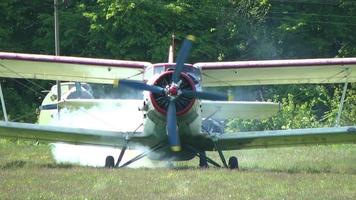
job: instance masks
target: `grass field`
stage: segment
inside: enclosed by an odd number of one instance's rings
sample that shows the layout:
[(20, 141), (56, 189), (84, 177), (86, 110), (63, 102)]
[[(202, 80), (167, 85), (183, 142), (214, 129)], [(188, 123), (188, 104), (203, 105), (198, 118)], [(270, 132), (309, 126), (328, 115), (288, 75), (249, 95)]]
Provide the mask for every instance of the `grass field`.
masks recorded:
[[(236, 154), (239, 158), (241, 170), (235, 171), (213, 168), (202, 170), (196, 167), (198, 163), (197, 159), (187, 162), (176, 163), (176, 168), (170, 169), (161, 168), (157, 169), (109, 169), (77, 166), (66, 164), (56, 164), (52, 158), (49, 147), (45, 144), (37, 145), (27, 141), (12, 141), (0, 139), (0, 199), (356, 199), (356, 145), (336, 145), (290, 148), (263, 149), (226, 152), (227, 156)], [(217, 153), (211, 153), (210, 156), (217, 159)]]

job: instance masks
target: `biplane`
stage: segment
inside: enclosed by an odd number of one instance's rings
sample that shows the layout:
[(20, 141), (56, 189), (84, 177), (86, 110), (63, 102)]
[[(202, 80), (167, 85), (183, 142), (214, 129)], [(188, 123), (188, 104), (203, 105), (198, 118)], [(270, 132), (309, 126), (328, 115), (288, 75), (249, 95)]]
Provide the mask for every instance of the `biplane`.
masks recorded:
[[(74, 109), (104, 105), (113, 105), (117, 107), (131, 107), (136, 108), (132, 112), (139, 112), (137, 122), (142, 125), (141, 131), (133, 130), (120, 131), (114, 130), (55, 126), (4, 121), (0, 122), (0, 136), (62, 142), (76, 144), (84, 144), (116, 147), (122, 149), (116, 162), (111, 154), (106, 157), (105, 166), (110, 167), (124, 167), (146, 156), (154, 160), (172, 160), (177, 161), (190, 160), (197, 156), (201, 167), (206, 167), (209, 163), (220, 167), (221, 165), (207, 156), (206, 151), (218, 151), (223, 166), (232, 169), (238, 168), (238, 161), (235, 155), (226, 160), (223, 151), (253, 148), (264, 148), (286, 146), (341, 143), (356, 143), (356, 130), (355, 126), (243, 132), (233, 133), (225, 133), (219, 122), (231, 118), (259, 119), (269, 117), (277, 113), (281, 104), (272, 102), (242, 101), (229, 101), (226, 94), (207, 92), (201, 88), (250, 85), (293, 84), (308, 83), (312, 84), (356, 82), (356, 58), (338, 58), (250, 61), (214, 62), (204, 62), (192, 64), (186, 63), (194, 37), (189, 35), (184, 41), (175, 61), (153, 64), (148, 62), (42, 55), (0, 52), (0, 76), (6, 78), (36, 79), (70, 81), (53, 87), (40, 107), (43, 112), (58, 112), (65, 108)], [(143, 91), (143, 100), (123, 99), (94, 99), (89, 86), (90, 83), (109, 84), (120, 87), (121, 85)], [(149, 149), (125, 163), (121, 163), (127, 149), (134, 149), (143, 146)], [(119, 120), (117, 124), (124, 124), (126, 120)]]

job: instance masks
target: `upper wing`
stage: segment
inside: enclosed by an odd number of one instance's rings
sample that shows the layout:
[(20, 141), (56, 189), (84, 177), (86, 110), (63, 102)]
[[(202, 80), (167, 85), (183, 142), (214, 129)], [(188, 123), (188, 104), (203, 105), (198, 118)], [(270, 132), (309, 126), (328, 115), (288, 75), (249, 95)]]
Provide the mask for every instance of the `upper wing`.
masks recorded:
[(0, 136), (18, 138), (41, 140), (79, 144), (101, 145), (106, 146), (123, 147), (129, 140), (129, 146), (135, 147), (135, 145), (144, 146), (151, 146), (154, 141), (150, 137), (140, 134), (141, 133), (127, 132), (109, 131), (90, 129), (76, 128), (49, 126), (32, 124), (11, 122), (4, 122), (0, 121)]
[(277, 113), (280, 109), (280, 103), (266, 102), (231, 101), (201, 101), (202, 114), (202, 118), (212, 117), (213, 118), (222, 120), (235, 118), (250, 119), (261, 119), (269, 117)]
[(354, 82), (356, 81), (356, 58), (330, 58), (328, 59), (309, 59), (287, 60), (246, 61), (199, 63), (193, 65), (202, 69), (203, 83), (204, 87), (223, 86), (252, 85), (285, 84), (308, 83), (331, 83)]
[(90, 58), (72, 57), (60, 56), (40, 55), (30, 54), (8, 53), (0, 52), (0, 76), (3, 77), (15, 78), (38, 79), (54, 80), (75, 81), (95, 83), (116, 84), (118, 79), (127, 79), (142, 80), (144, 67), (151, 65), (149, 62), (143, 62), (119, 60), (99, 59)]
[(323, 144), (346, 143), (356, 143), (356, 126), (350, 126), (348, 127), (317, 128), (298, 129), (286, 130), (264, 131), (257, 131), (233, 133), (229, 134), (229, 133), (224, 134), (215, 136), (208, 136), (204, 139), (202, 139), (200, 144), (203, 149), (209, 150), (213, 150), (216, 145), (219, 149), (224, 150), (251, 149), (249, 148), (264, 148), (288, 146), (306, 145), (315, 144)]
[(67, 99), (60, 101), (58, 104), (59, 107), (64, 108), (72, 109), (87, 108), (97, 107), (122, 108), (126, 108), (131, 109), (134, 111), (138, 111), (138, 107), (142, 107), (143, 103), (143, 100), (131, 99)]

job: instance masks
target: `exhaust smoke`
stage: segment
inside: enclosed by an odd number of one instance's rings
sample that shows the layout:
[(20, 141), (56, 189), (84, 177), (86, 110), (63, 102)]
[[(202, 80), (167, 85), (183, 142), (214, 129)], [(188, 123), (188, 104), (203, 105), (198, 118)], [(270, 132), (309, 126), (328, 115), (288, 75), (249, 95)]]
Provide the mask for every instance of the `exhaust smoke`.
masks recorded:
[[(125, 106), (106, 105), (93, 107), (88, 109), (83, 108), (75, 109), (76, 110), (62, 109), (60, 112), (60, 117), (54, 116), (50, 124), (50, 125), (67, 127), (79, 128), (110, 130), (125, 132), (132, 132), (139, 127), (138, 132), (143, 132), (143, 126), (139, 126), (143, 123), (142, 113), (138, 109), (136, 104), (125, 104)], [(51, 146), (52, 154), (57, 163), (64, 163), (77, 164), (85, 166), (101, 167), (105, 167), (105, 160), (107, 156), (113, 156), (116, 162), (121, 150), (116, 148), (88, 145), (77, 145), (62, 143), (53, 143)], [(128, 166), (133, 168), (144, 167), (152, 168), (155, 167), (163, 167), (166, 165), (161, 162), (157, 163), (146, 158), (144, 158)], [(136, 150), (131, 150), (127, 149), (123, 158), (120, 164), (123, 164), (146, 150), (146, 146)]]

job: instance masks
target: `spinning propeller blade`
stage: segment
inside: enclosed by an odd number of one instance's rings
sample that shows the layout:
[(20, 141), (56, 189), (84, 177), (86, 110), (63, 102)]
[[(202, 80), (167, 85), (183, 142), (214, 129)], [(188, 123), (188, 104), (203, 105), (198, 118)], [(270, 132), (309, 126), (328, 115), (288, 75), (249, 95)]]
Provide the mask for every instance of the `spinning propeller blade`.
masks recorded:
[(180, 75), (183, 69), (185, 61), (186, 61), (189, 55), (190, 50), (192, 45), (192, 41), (196, 40), (195, 39), (195, 37), (191, 35), (188, 35), (185, 40), (184, 40), (181, 48), (178, 54), (176, 61), (176, 66), (173, 75), (173, 82), (177, 84), (180, 78)]
[(143, 82), (131, 80), (120, 80), (119, 83), (121, 84), (135, 89), (149, 91), (153, 93), (164, 93), (164, 89), (160, 87), (153, 85), (149, 85)]
[(183, 96), (192, 97), (200, 99), (213, 100), (217, 101), (220, 100), (226, 100), (228, 99), (227, 95), (223, 94), (207, 92), (195, 91), (187, 90), (183, 90), (182, 93)]
[(176, 106), (174, 101), (170, 101), (168, 108), (167, 115), (167, 130), (169, 143), (172, 151), (177, 152), (181, 150), (180, 141), (180, 139), (177, 130), (177, 125), (176, 110)]

